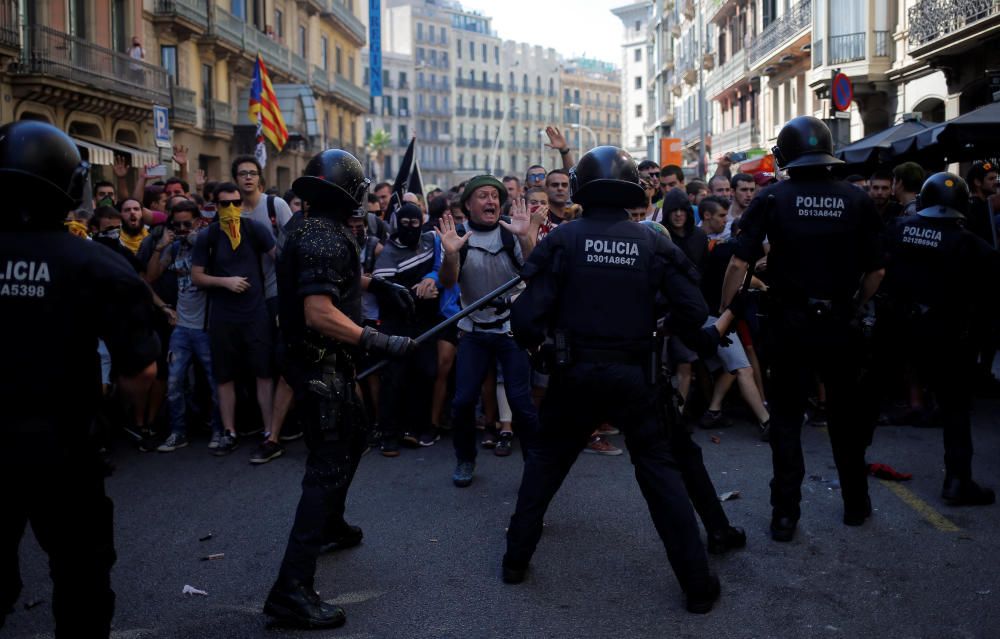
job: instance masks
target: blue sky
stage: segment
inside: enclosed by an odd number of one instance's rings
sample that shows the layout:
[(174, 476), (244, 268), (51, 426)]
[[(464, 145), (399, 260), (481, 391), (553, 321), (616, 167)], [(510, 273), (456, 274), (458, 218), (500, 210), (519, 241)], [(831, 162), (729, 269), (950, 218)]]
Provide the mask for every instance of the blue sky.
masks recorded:
[(479, 11), (493, 18), (493, 26), (499, 37), (554, 48), (561, 54), (568, 57), (585, 54), (589, 57), (611, 62), (620, 67), (622, 63), (621, 43), (623, 32), (623, 26), (620, 20), (609, 12), (611, 8), (628, 4), (628, 0), (571, 0), (567, 2), (555, 2), (540, 0), (461, 0), (463, 7)]

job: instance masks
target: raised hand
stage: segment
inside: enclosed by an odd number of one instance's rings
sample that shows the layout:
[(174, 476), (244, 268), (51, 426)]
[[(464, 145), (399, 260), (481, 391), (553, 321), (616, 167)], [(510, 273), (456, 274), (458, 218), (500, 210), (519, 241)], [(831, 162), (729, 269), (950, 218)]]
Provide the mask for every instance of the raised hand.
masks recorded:
[(173, 161), (180, 166), (186, 166), (188, 161), (188, 148), (182, 145), (173, 145)]
[(518, 198), (513, 200), (510, 208), (511, 223), (500, 220), (500, 224), (516, 236), (523, 237), (530, 235), (531, 227), (531, 216), (529, 212), (524, 198)]
[(204, 169), (198, 169), (195, 174), (195, 185), (199, 193), (201, 192), (204, 186), (207, 182), (207, 177), (206, 173)]
[(569, 149), (566, 139), (558, 127), (552, 126), (547, 126), (545, 132), (549, 139), (548, 147), (557, 150)]
[(454, 254), (458, 253), (468, 240), (471, 234), (467, 233), (463, 236), (459, 236), (457, 232), (453, 216), (449, 213), (445, 213), (441, 218), (440, 223), (441, 244), (446, 254)]
[(114, 160), (113, 169), (114, 174), (119, 178), (123, 178), (127, 176), (128, 170), (129, 168), (127, 164), (124, 156), (116, 156)]

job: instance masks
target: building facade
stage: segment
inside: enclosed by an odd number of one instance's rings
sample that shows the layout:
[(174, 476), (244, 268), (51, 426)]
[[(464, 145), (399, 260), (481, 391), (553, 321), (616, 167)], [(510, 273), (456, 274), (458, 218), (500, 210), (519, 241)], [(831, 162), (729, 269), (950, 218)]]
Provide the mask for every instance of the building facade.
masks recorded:
[[(622, 48), (620, 89), (622, 101), (622, 145), (639, 162), (647, 157), (647, 130), (652, 109), (651, 82), (653, 77), (650, 73), (653, 67), (651, 59), (653, 52), (650, 42), (650, 24), (654, 7), (651, 2), (638, 2), (614, 9), (612, 11), (622, 22)], [(641, 79), (639, 83), (635, 81), (637, 77)], [(641, 85), (638, 89), (635, 84)]]
[[(266, 63), (289, 131), (289, 142), (281, 153), (270, 147), (265, 182), (285, 190), (311, 155), (331, 144), (359, 153), (362, 149), (359, 117), (369, 109), (367, 93), (360, 87), (360, 50), (367, 38), (356, 0), (249, 0), (242, 2), (215, 0), (40, 0), (36, 2), (5, 2), (0, 18), (11, 23), (0, 28), (11, 48), (0, 54), (13, 56), (2, 91), (10, 91), (12, 111), (1, 115), (5, 121), (29, 118), (46, 120), (72, 134), (94, 167), (95, 177), (108, 177), (115, 155), (127, 158), (134, 178), (141, 165), (171, 160), (171, 149), (158, 149), (154, 142), (153, 106), (169, 107), (171, 143), (187, 147), (189, 171), (204, 170), (211, 179), (227, 178), (233, 155), (254, 150), (255, 126), (246, 115), (250, 82), (258, 52)], [(133, 35), (139, 39), (143, 53), (131, 55)]]
[(564, 121), (567, 125), (567, 141), (581, 153), (590, 148), (601, 145), (621, 145), (622, 118), (621, 81), (619, 72), (612, 64), (585, 58), (567, 60), (560, 76), (562, 92), (562, 104)]
[[(392, 181), (398, 171), (400, 163), (410, 142), (416, 131), (418, 113), (414, 108), (415, 84), (413, 76), (415, 67), (413, 58), (407, 55), (382, 51), (382, 97), (370, 97), (369, 113), (365, 116), (364, 137), (370, 177), (375, 182)], [(389, 144), (384, 148), (374, 148), (368, 143), (378, 129), (384, 131), (389, 136)], [(363, 85), (369, 88), (369, 68), (364, 66)], [(368, 61), (368, 49), (361, 53), (363, 60)]]

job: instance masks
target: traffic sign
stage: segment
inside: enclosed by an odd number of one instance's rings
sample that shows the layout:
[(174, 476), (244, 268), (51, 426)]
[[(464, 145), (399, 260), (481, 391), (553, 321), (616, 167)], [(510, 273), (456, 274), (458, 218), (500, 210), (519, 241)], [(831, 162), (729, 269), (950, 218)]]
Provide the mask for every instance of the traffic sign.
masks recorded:
[(853, 99), (853, 87), (851, 81), (848, 76), (843, 73), (837, 73), (833, 79), (831, 89), (831, 95), (833, 103), (837, 110), (841, 111), (845, 111), (849, 110)]
[(157, 147), (171, 148), (169, 121), (169, 111), (167, 107), (155, 105), (153, 106), (154, 124), (154, 135)]

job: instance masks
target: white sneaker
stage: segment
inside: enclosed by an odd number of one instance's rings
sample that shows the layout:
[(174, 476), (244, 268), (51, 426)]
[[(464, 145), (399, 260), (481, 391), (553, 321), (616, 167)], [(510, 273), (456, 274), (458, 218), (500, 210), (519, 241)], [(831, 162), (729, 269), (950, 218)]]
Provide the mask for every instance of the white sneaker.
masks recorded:
[(213, 433), (207, 448), (211, 449), (215, 449), (219, 447), (222, 437), (222, 433)]
[(156, 450), (160, 452), (172, 452), (179, 448), (186, 447), (189, 443), (185, 435), (176, 433), (171, 433), (168, 437), (162, 444), (158, 446)]

